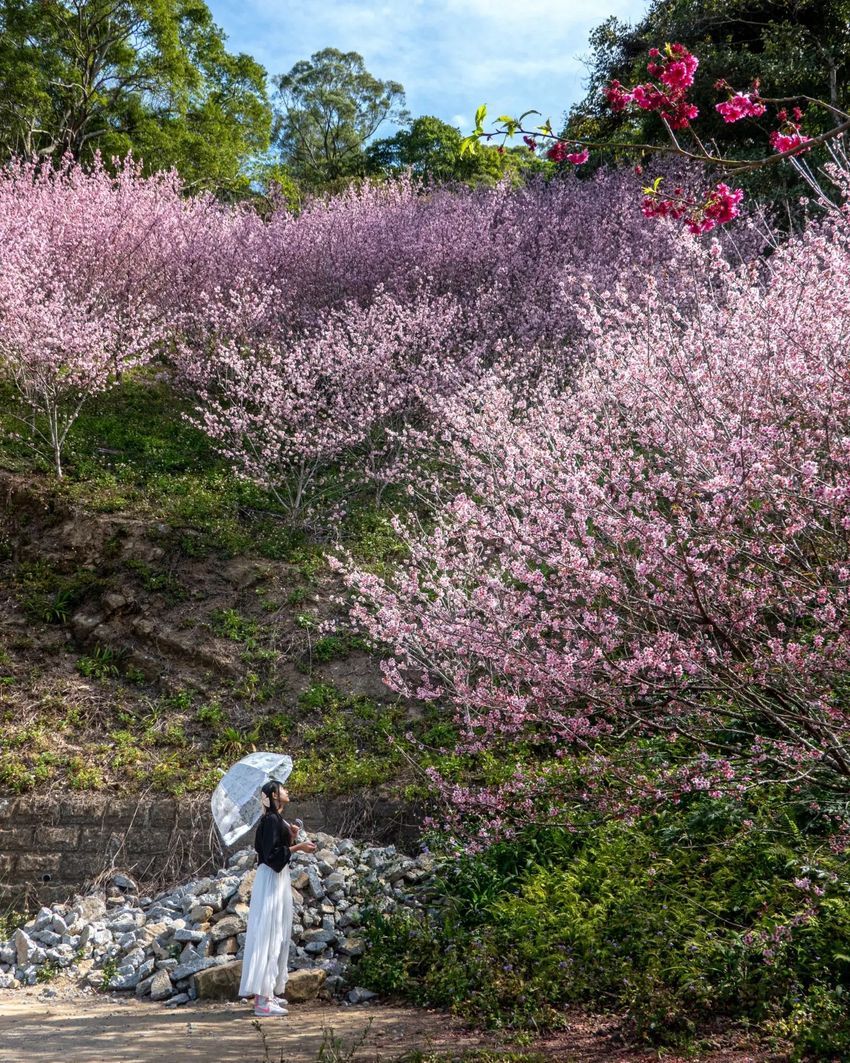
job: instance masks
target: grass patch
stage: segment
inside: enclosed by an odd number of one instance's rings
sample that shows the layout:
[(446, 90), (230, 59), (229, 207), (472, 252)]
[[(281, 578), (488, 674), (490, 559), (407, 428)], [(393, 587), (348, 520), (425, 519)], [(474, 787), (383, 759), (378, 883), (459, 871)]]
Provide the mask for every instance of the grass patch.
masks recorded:
[(82, 569), (69, 574), (63, 573), (47, 561), (39, 559), (20, 564), (14, 569), (12, 579), (14, 593), (26, 616), (35, 623), (50, 624), (65, 624), (87, 595), (103, 588), (104, 581), (90, 570)]
[(258, 625), (255, 621), (247, 619), (240, 615), (236, 609), (217, 609), (210, 616), (210, 627), (214, 634), (239, 642), (250, 642), (254, 640), (258, 630)]
[(327, 684), (313, 684), (300, 699), (301, 719), (296, 723), (292, 740), (293, 748), (300, 748), (302, 754), (296, 758), (291, 784), (294, 791), (309, 793), (343, 793), (358, 787), (386, 783), (403, 768), (404, 761), (399, 748), (405, 725), (404, 710), (398, 705), (377, 705), (365, 697), (348, 697)]

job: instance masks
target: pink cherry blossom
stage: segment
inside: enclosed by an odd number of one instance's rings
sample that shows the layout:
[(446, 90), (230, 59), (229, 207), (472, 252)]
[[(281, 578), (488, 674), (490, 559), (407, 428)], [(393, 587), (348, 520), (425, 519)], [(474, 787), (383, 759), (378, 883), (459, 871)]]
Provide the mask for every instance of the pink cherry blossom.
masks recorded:
[(128, 159), (113, 177), (98, 160), (89, 173), (69, 161), (58, 167), (13, 164), (0, 172), (0, 367), (13, 383), (21, 400), (25, 440), (62, 474), (62, 452), (67, 435), (86, 399), (115, 385), (125, 373), (149, 361), (170, 334), (181, 273), (179, 262), (216, 209), (208, 199), (183, 200), (176, 174), (162, 174), (143, 179), (137, 166)]
[[(431, 531), (399, 523), (407, 557), (394, 574), (380, 576), (349, 566), (355, 621), (387, 652), (386, 680), (406, 697), (423, 688), (452, 707), (461, 737), (456, 751), (510, 761), (515, 745), (540, 750), (548, 769), (517, 775), (498, 785), (458, 787), (432, 773), (453, 828), (467, 834), (487, 825), (505, 831), (537, 810), (558, 807), (568, 823), (572, 804), (615, 801), (626, 814), (643, 805), (697, 791), (734, 795), (766, 778), (818, 778), (840, 787), (849, 776), (850, 716), (835, 695), (850, 664), (847, 530), (850, 526), (850, 380), (846, 352), (850, 337), (850, 223), (839, 213), (778, 250), (758, 268), (729, 266), (709, 247), (692, 243), (693, 265), (679, 265), (677, 297), (664, 296), (651, 277), (643, 297), (589, 288), (583, 317), (585, 364), (572, 380), (550, 377), (519, 393), (498, 374), (439, 401), (440, 439), (420, 437), (422, 468), (434, 479)], [(675, 756), (650, 779), (617, 762), (617, 734), (684, 737), (693, 754)], [(737, 206), (733, 190), (715, 188), (720, 214)], [(621, 770), (624, 790), (616, 800), (602, 781)], [(558, 753), (582, 751), (581, 772)], [(598, 737), (607, 736), (604, 756), (595, 752)]]
[(786, 133), (778, 131), (773, 131), (770, 135), (769, 140), (771, 145), (777, 153), (782, 153), (787, 152), (800, 147), (808, 142), (812, 138), (795, 129)]
[(727, 123), (733, 123), (748, 117), (760, 117), (765, 113), (766, 107), (757, 97), (747, 93), (737, 93), (727, 100), (717, 104), (716, 109)]

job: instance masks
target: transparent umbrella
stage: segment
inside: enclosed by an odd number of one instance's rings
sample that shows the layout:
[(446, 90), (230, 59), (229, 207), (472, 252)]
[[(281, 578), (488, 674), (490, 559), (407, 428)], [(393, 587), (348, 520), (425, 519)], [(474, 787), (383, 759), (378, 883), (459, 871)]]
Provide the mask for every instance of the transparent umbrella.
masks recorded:
[(268, 752), (256, 752), (243, 757), (226, 772), (214, 790), (211, 800), (213, 818), (225, 846), (230, 846), (255, 826), (261, 815), (260, 790), (263, 784), (271, 779), (284, 783), (291, 773), (293, 766), (291, 756)]

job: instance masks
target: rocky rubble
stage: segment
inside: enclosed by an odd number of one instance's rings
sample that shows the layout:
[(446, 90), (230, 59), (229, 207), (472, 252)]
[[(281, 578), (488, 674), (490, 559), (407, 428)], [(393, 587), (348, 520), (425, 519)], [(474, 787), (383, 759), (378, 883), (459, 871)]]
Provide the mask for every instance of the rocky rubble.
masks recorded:
[[(13, 989), (47, 980), (60, 971), (94, 988), (127, 991), (173, 1007), (199, 997), (234, 998), (238, 991), (247, 917), (256, 859), (253, 848), (236, 852), (214, 876), (195, 880), (153, 897), (140, 896), (136, 882), (124, 873), (114, 875), (107, 890), (44, 908), (0, 945), (0, 988)], [(365, 988), (350, 985), (347, 974), (351, 960), (364, 951), (360, 922), (366, 905), (383, 912), (422, 908), (434, 861), (426, 852), (415, 859), (398, 853), (394, 846), (374, 847), (320, 833), (308, 836), (318, 845), (315, 854), (293, 853), (291, 863), (294, 915), (287, 993), (289, 1001), (312, 999), (322, 989), (358, 1004), (372, 996)]]

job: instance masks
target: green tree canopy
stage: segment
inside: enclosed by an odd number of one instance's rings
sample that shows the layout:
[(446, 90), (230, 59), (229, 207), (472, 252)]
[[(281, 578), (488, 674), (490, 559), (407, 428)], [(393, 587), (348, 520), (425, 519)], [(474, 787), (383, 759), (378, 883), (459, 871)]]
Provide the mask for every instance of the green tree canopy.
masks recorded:
[(294, 65), (289, 72), (274, 79), (280, 106), (277, 137), (283, 160), (291, 173), (308, 188), (329, 187), (343, 179), (362, 174), (365, 169), (364, 146), (386, 120), (402, 125), (410, 118), (404, 108), (405, 99), (403, 85), (393, 81), (381, 81), (367, 71), (362, 57), (356, 52), (343, 53), (333, 48), (327, 48)]
[(367, 170), (371, 173), (387, 174), (407, 170), (426, 179), (438, 182), (494, 183), (507, 176), (517, 180), (530, 171), (548, 173), (553, 169), (551, 165), (529, 153), (525, 147), (502, 150), (495, 146), (483, 145), (474, 153), (460, 153), (464, 135), (456, 128), (433, 116), (421, 116), (412, 121), (410, 127), (399, 131), (391, 137), (374, 141), (366, 149)]
[(107, 158), (133, 151), (151, 170), (175, 166), (191, 185), (225, 190), (247, 189), (246, 164), (269, 146), (272, 118), (265, 87), (265, 70), (249, 56), (230, 54), (204, 0), (0, 0), (0, 151), (3, 157), (55, 158), (67, 152), (83, 162), (98, 150)]

